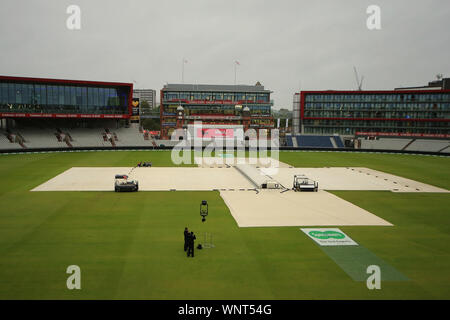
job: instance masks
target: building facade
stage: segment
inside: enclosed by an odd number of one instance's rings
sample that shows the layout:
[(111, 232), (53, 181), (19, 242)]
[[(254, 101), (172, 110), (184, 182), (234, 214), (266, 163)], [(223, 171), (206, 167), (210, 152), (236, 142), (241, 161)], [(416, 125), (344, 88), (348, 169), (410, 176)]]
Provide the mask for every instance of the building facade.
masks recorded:
[(0, 76), (0, 118), (77, 118), (92, 119), (99, 118), (126, 119), (130, 118), (133, 85), (129, 83), (103, 82), (35, 78)]
[(450, 119), (450, 90), (395, 90), (393, 91), (303, 91), (294, 95), (294, 111), (298, 100), (300, 115), (300, 123), (296, 133), (309, 134), (324, 134), (357, 135), (363, 132), (391, 135), (419, 135), (423, 134), (432, 136), (448, 135)]
[(429, 81), (427, 85), (423, 86), (407, 87), (403, 87), (395, 88), (395, 90), (450, 90), (450, 78), (443, 78), (441, 74), (440, 76), (437, 80)]
[(160, 110), (161, 130), (162, 137), (166, 139), (170, 137), (173, 131), (178, 128), (187, 128), (188, 125), (192, 125), (195, 121), (201, 121), (204, 126), (215, 126), (219, 125), (230, 126), (242, 126), (245, 130), (252, 128), (257, 130), (262, 129), (270, 130), (274, 125), (271, 109), (273, 104), (270, 98), (271, 91), (266, 89), (258, 83), (254, 86), (248, 85), (206, 85), (184, 84), (167, 84), (161, 91), (161, 106)]
[(300, 99), (300, 95), (299, 93), (295, 93), (293, 97), (293, 113), (292, 128), (292, 132), (293, 134), (297, 134), (301, 133), (300, 120), (301, 116)]
[[(150, 110), (155, 108), (156, 106), (156, 90), (150, 89), (134, 89), (133, 92), (133, 98), (137, 98), (140, 100), (141, 106), (141, 112), (147, 113), (145, 112), (150, 112)], [(146, 108), (142, 109), (142, 102), (145, 101), (149, 104), (148, 108)]]

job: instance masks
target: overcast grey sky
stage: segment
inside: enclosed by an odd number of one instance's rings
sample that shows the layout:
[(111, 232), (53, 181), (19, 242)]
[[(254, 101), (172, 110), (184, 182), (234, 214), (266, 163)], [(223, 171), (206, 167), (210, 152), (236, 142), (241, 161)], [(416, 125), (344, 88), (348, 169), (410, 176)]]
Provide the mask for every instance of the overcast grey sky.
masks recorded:
[[(136, 88), (152, 88), (159, 91), (165, 83), (180, 83), (183, 56), (189, 61), (185, 66), (185, 83), (234, 84), (234, 60), (240, 61), (237, 76), (239, 84), (254, 84), (259, 81), (272, 91), (276, 108), (285, 107), (292, 108), (292, 94), (300, 90), (341, 89), (356, 89), (353, 66), (365, 77), (363, 89), (389, 89), (399, 86), (423, 85), (440, 73), (450, 77), (450, 24), (450, 0), (332, 0), (326, 1), (314, 0), (166, 0), (162, 1), (142, 0), (119, 1), (114, 0), (0, 0), (0, 74), (5, 75), (128, 82), (136, 81)], [(372, 4), (381, 6), (381, 30), (371, 31), (366, 28), (366, 8)], [(81, 7), (81, 30), (70, 31), (66, 26), (67, 14), (66, 9), (71, 3)]]

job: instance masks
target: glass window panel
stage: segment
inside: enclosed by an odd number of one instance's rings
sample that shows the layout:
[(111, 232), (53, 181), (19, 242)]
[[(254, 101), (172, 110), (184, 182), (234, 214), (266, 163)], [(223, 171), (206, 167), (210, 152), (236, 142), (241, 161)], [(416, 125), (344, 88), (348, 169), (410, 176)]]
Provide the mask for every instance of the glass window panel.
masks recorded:
[(76, 100), (76, 87), (70, 87), (70, 92), (71, 90), (70, 97), (70, 105), (75, 106), (77, 105)]
[(110, 95), (110, 105), (111, 107), (115, 107), (116, 105), (116, 93), (115, 89), (111, 89), (113, 88), (109, 89)]
[(106, 101), (107, 93), (107, 88), (99, 88), (99, 105), (103, 108), (105, 109), (106, 104), (107, 105)]
[(234, 99), (234, 94), (230, 93), (225, 93), (224, 96), (224, 100), (233, 101)]
[(87, 93), (87, 89), (86, 87), (82, 87), (81, 89), (81, 93), (82, 107), (83, 107), (82, 110), (87, 111), (88, 99)]
[(70, 105), (71, 98), (70, 95), (70, 88), (69, 86), (65, 86), (64, 89), (64, 97), (65, 105)]
[(171, 100), (178, 99), (178, 93), (172, 92), (170, 92), (166, 95), (168, 96), (168, 100)]
[(64, 87), (62, 86), (58, 86), (58, 104), (61, 106), (63, 106), (65, 101), (64, 100)]
[(94, 97), (93, 89), (94, 88), (90, 87), (88, 89), (88, 109), (90, 109), (93, 105), (93, 95)]
[(117, 89), (113, 88), (115, 89), (112, 89), (113, 95), (113, 106), (115, 107), (119, 106), (119, 98), (118, 94)]
[(189, 100), (190, 96), (190, 94), (186, 92), (182, 92), (179, 97), (181, 98), (179, 99), (188, 100)]
[(99, 105), (100, 107), (104, 107), (105, 106), (104, 102), (105, 98), (105, 89), (103, 88), (99, 88)]
[(107, 88), (108, 99), (107, 97), (108, 102), (107, 103), (109, 107), (113, 106), (112, 91), (113, 90), (109, 88), (108, 90)]
[(237, 99), (238, 101), (243, 100), (247, 99), (246, 98), (245, 94), (243, 93), (238, 93), (237, 95)]
[[(45, 91), (45, 102), (43, 99), (43, 104), (50, 105), (52, 104), (52, 87), (50, 86), (43, 86)], [(42, 90), (42, 87), (41, 88)]]
[(46, 105), (47, 103), (47, 86), (45, 85), (41, 85), (40, 92), (40, 96), (41, 102), (39, 102), (43, 105)]
[(28, 84), (24, 84), (23, 87), (24, 87), (23, 102), (25, 104), (31, 104), (32, 102), (32, 98), (31, 100), (32, 94), (32, 85)]
[(59, 88), (58, 86), (54, 86), (53, 89), (53, 99), (54, 105), (58, 105), (59, 103)]
[(98, 89), (100, 88), (93, 88), (93, 106), (97, 107), (99, 105), (99, 101), (98, 97), (99, 99), (98, 93), (99, 95), (99, 91)]
[(49, 105), (53, 105), (53, 86), (47, 86), (47, 104)]
[(8, 85), (7, 83), (3, 83), (1, 84), (0, 85), (0, 89), (2, 92), (2, 103), (4, 103), (4, 104), (9, 102), (8, 93)]
[(29, 89), (27, 84), (21, 84), (21, 102), (22, 104), (26, 104), (29, 103)]
[(82, 106), (82, 88), (80, 87), (76, 87), (75, 90), (76, 92), (75, 97), (76, 95), (76, 99), (75, 101), (76, 105), (81, 106)]
[(3, 103), (7, 103), (9, 102), (8, 93), (8, 84), (6, 83), (2, 83), (1, 86), (3, 101)]
[(36, 97), (36, 92), (35, 85), (33, 84), (31, 84), (29, 88), (30, 92), (30, 104), (37, 104)]
[(46, 86), (46, 92), (47, 100), (46, 104), (48, 105), (52, 105), (52, 86)]
[(8, 98), (10, 103), (15, 103), (16, 99), (16, 93), (15, 84), (13, 83), (9, 83), (8, 86)]
[(15, 89), (14, 93), (15, 97), (15, 103), (22, 103), (22, 85), (20, 84), (14, 84)]
[(201, 100), (210, 100), (211, 98), (211, 94), (209, 93), (202, 93), (201, 96)]
[(256, 99), (256, 95), (254, 94), (247, 94), (247, 100), (250, 101), (255, 101)]
[(213, 96), (215, 100), (223, 100), (223, 93), (214, 93), (214, 94)]
[(35, 84), (34, 89), (33, 104), (38, 105), (42, 104), (41, 103), (41, 87), (40, 85), (36, 85)]
[(107, 91), (109, 91), (108, 105), (111, 107), (114, 107), (116, 105), (115, 94), (115, 90), (111, 88)]
[(9, 101), (11, 103), (16, 103), (16, 92), (15, 85), (14, 83), (10, 83), (11, 84), (8, 84), (9, 95), (8, 93)]
[(121, 108), (119, 109), (121, 109), (127, 106), (128, 104), (128, 96), (125, 90), (119, 90), (120, 93), (119, 98), (120, 99), (119, 104)]
[(110, 89), (111, 95), (111, 106), (115, 107), (116, 105), (117, 107), (117, 93), (115, 89)]

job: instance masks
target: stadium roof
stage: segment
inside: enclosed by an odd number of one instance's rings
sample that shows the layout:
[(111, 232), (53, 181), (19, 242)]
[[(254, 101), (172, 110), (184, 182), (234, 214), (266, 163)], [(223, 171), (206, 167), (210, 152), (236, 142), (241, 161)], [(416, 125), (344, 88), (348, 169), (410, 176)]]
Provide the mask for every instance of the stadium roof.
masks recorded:
[(72, 85), (90, 85), (95, 86), (93, 85), (110, 86), (127, 86), (132, 87), (133, 85), (132, 83), (114, 82), (80, 80), (58, 79), (44, 78), (26, 77), (6, 76), (0, 75), (0, 81), (22, 82), (33, 83), (61, 84)]
[(166, 91), (189, 91), (218, 92), (216, 91), (223, 92), (262, 92), (271, 93), (271, 90), (265, 90), (263, 85), (219, 85), (197, 84), (165, 84), (163, 90)]

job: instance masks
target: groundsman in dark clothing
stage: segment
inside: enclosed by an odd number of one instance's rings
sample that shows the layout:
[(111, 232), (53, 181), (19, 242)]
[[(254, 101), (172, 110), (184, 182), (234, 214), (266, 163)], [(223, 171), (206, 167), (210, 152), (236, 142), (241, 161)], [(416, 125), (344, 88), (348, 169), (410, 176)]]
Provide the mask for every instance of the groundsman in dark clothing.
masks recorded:
[(186, 252), (188, 248), (188, 242), (189, 244), (188, 238), (189, 240), (189, 235), (190, 235), (188, 231), (188, 230), (187, 226), (184, 231), (184, 251)]
[(196, 237), (192, 231), (189, 235), (188, 240), (188, 249), (187, 256), (192, 255), (190, 256), (194, 257), (194, 242), (196, 239)]

